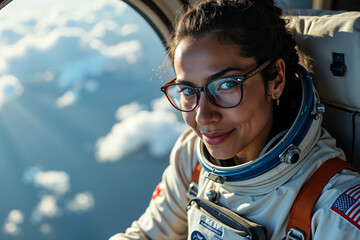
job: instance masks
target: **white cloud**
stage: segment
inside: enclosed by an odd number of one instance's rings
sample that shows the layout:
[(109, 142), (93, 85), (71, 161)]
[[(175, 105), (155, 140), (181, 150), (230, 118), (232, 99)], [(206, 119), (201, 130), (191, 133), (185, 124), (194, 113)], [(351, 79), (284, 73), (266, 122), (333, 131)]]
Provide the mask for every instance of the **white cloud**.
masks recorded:
[(0, 58), (4, 62), (1, 70), (5, 71), (7, 67), (6, 62), (13, 58), (25, 56), (29, 49), (34, 48), (40, 50), (44, 50), (48, 49), (53, 46), (62, 38), (66, 38), (75, 37), (79, 38), (85, 33), (85, 29), (77, 28), (64, 27), (62, 28), (57, 28), (53, 30), (45, 29), (47, 30), (33, 32), (29, 31), (29, 33), (24, 35), (21, 39), (13, 44), (6, 45), (0, 48)]
[(15, 210), (10, 211), (3, 227), (3, 232), (8, 235), (17, 235), (20, 233), (20, 229), (19, 225), (24, 222), (24, 217), (23, 213), (19, 210), (17, 209), (13, 209)]
[(99, 162), (116, 161), (127, 155), (147, 146), (153, 156), (159, 157), (163, 156), (169, 152), (178, 137), (187, 127), (183, 122), (179, 120), (175, 112), (169, 109), (167, 100), (163, 97), (154, 101), (152, 111), (145, 110), (142, 106), (137, 103), (133, 103), (120, 107), (117, 112), (116, 115), (119, 122), (115, 124), (107, 135), (98, 139), (96, 145), (96, 157)]
[(58, 205), (57, 203), (57, 199), (55, 196), (51, 195), (44, 195), (46, 196), (42, 196), (41, 199), (36, 208), (35, 213), (38, 217), (39, 221), (40, 220), (44, 217), (51, 218), (58, 216), (61, 214), (61, 210)]
[(20, 229), (19, 226), (12, 222), (7, 222), (4, 224), (3, 231), (4, 233), (8, 235), (12, 235), (16, 236), (17, 235), (20, 233)]
[(74, 212), (83, 212), (88, 210), (94, 207), (95, 203), (95, 201), (91, 193), (89, 192), (85, 192), (83, 193), (79, 193), (75, 195), (74, 199), (68, 202), (67, 207), (69, 211)]
[(87, 39), (96, 38), (103, 38), (107, 30), (113, 31), (120, 27), (119, 26), (118, 23), (113, 20), (107, 19), (103, 19), (105, 20), (101, 20), (95, 24), (89, 32), (84, 36), (83, 37), (84, 39), (89, 38)]
[(111, 46), (103, 45), (101, 46), (100, 51), (105, 55), (111, 57), (126, 57), (129, 55), (135, 55), (140, 52), (141, 48), (141, 44), (139, 40), (129, 40), (131, 41), (121, 42), (119, 43)]
[(67, 192), (70, 188), (70, 178), (68, 174), (62, 171), (38, 171), (34, 176), (34, 183), (36, 186), (44, 188), (49, 190), (58, 195), (62, 195)]
[(23, 181), (27, 184), (31, 184), (41, 189), (39, 202), (34, 209), (32, 214), (31, 219), (34, 223), (39, 223), (45, 219), (43, 218), (51, 218), (60, 216), (62, 212), (61, 208), (58, 204), (58, 202), (70, 188), (70, 178), (68, 174), (62, 171), (43, 171), (39, 166), (35, 166), (26, 170), (23, 176)]
[(146, 107), (145, 105), (141, 105), (137, 102), (132, 102), (132, 103), (125, 105), (121, 107), (116, 111), (115, 115), (117, 120), (121, 121), (121, 120), (125, 119), (130, 116), (134, 115), (146, 109)]
[(24, 217), (21, 211), (17, 209), (15, 209), (11, 211), (8, 216), (7, 221), (14, 222), (12, 223), (20, 224), (24, 221)]
[(118, 32), (121, 36), (125, 36), (133, 34), (139, 32), (140, 30), (139, 26), (136, 24), (127, 24), (125, 25), (121, 27), (120, 27)]
[(12, 75), (5, 75), (0, 77), (0, 107), (2, 107), (6, 102), (10, 101), (23, 94), (24, 90), (24, 88), (20, 81), (14, 76)]
[(70, 106), (74, 104), (78, 101), (79, 95), (76, 91), (70, 90), (66, 92), (65, 91), (64, 95), (63, 95), (57, 99), (56, 104), (57, 107), (62, 108)]
[[(37, 165), (26, 170), (23, 176), (24, 183), (33, 185), (39, 188), (39, 194), (40, 198), (38, 204), (34, 207), (30, 220), (36, 224), (43, 224), (40, 226), (40, 230), (43, 234), (47, 234), (52, 231), (52, 227), (44, 222), (47, 219), (61, 216), (65, 208), (71, 212), (84, 212), (90, 210), (95, 204), (95, 200), (91, 192), (76, 193), (74, 199), (67, 199), (66, 196), (70, 189), (70, 177), (65, 171), (44, 171)], [(14, 223), (18, 230), (18, 224), (23, 223), (24, 218), (19, 210), (13, 210), (9, 215), (7, 222)], [(11, 230), (15, 226), (11, 225), (6, 227)]]

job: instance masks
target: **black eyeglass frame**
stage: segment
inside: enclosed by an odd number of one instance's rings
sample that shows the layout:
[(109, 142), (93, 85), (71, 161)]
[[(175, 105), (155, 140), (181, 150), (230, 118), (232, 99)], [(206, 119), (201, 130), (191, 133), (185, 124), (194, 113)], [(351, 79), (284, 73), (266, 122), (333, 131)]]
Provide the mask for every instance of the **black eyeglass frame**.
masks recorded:
[[(238, 103), (232, 106), (226, 107), (222, 106), (218, 104), (209, 96), (207, 91), (206, 90), (209, 84), (210, 84), (214, 81), (216, 81), (225, 77), (216, 78), (211, 81), (200, 87), (194, 87), (190, 85), (186, 84), (178, 83), (173, 83), (175, 82), (177, 78), (176, 77), (168, 82), (169, 83), (164, 84), (160, 89), (164, 93), (171, 104), (178, 110), (184, 112), (190, 112), (194, 110), (198, 105), (201, 90), (205, 94), (206, 98), (213, 104), (221, 108), (231, 108), (235, 107), (241, 103), (243, 96), (243, 83), (248, 79), (254, 76), (262, 71), (269, 65), (271, 61), (269, 60), (255, 68), (251, 70), (247, 73), (243, 75), (239, 76), (228, 76), (225, 78), (231, 78), (239, 82), (239, 84), (241, 92), (241, 97)], [(188, 110), (184, 110), (177, 107), (173, 102), (168, 94), (168, 93), (167, 89), (172, 86), (176, 86), (177, 85), (185, 85), (190, 87), (195, 90), (196, 94), (196, 103), (192, 109)]]

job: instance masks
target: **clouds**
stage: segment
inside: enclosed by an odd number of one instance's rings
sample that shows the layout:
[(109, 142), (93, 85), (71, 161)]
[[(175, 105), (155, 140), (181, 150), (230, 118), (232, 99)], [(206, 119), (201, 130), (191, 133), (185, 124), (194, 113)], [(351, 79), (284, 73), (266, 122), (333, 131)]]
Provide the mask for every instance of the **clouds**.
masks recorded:
[(63, 95), (57, 99), (56, 104), (57, 107), (62, 108), (75, 104), (78, 100), (79, 99), (79, 95), (78, 91), (72, 90), (70, 90), (66, 92), (65, 91), (64, 95)]
[(79, 193), (74, 196), (74, 198), (67, 203), (67, 207), (69, 211), (80, 213), (87, 211), (95, 206), (95, 201), (93, 195), (92, 196), (91, 192), (82, 192), (84, 193)]
[[(118, 71), (120, 63), (131, 65), (136, 64), (141, 56), (142, 50), (142, 43), (133, 36), (141, 31), (141, 27), (130, 18), (126, 16), (128, 6), (122, 2), (112, 0), (83, 2), (71, 4), (71, 8), (64, 1), (50, 4), (45, 1), (39, 5), (39, 9), (32, 11), (25, 11), (28, 2), (19, 0), (7, 8), (0, 16), (1, 25), (0, 30), (0, 75), (17, 75), (19, 82), (29, 81), (29, 74), (37, 73), (37, 80), (56, 81), (58, 86), (62, 91), (54, 105), (60, 108), (68, 107), (80, 101), (84, 90), (88, 93), (96, 93), (103, 76), (108, 72)], [(92, 83), (96, 82), (96, 87), (88, 92), (86, 87), (88, 82)], [(16, 4), (20, 4), (17, 12), (11, 12), (12, 7), (16, 9)], [(6, 14), (14, 14), (16, 15), (6, 18)]]
[(182, 132), (186, 129), (186, 125), (180, 120), (170, 105), (165, 97), (155, 100), (152, 105), (152, 110), (148, 110), (143, 106), (136, 102), (126, 105), (120, 107), (117, 112), (116, 115), (119, 122), (114, 125), (111, 130), (106, 136), (99, 138), (96, 144), (96, 154), (98, 162), (116, 161), (127, 155), (132, 153), (145, 147), (147, 147), (152, 155), (156, 157), (160, 157), (168, 154), (176, 140)]
[(36, 209), (33, 214), (32, 219), (36, 221), (41, 221), (43, 217), (52, 218), (56, 216), (60, 216), (61, 215), (61, 211), (58, 205), (57, 204), (57, 198), (53, 195), (45, 195), (43, 196), (42, 196), (40, 201), (37, 206)]
[(62, 171), (38, 171), (38, 172), (34, 174), (33, 182), (35, 186), (39, 187), (44, 188), (53, 192), (57, 195), (62, 195), (66, 193), (70, 188), (70, 179), (69, 175)]
[(37, 187), (40, 193), (40, 199), (38, 203), (34, 209), (31, 217), (31, 221), (35, 223), (39, 223), (47, 218), (51, 218), (59, 216), (62, 214), (62, 210), (58, 203), (70, 189), (70, 177), (66, 172), (62, 171), (44, 171), (39, 167), (35, 166), (26, 170), (23, 177), (24, 183), (28, 184), (32, 184), (33, 186)]
[(0, 108), (7, 102), (8, 102), (22, 95), (24, 91), (24, 88), (20, 81), (14, 76), (10, 75), (3, 75), (5, 76), (0, 76)]
[[(75, 222), (79, 219), (87, 219), (81, 224), (83, 229), (90, 226), (106, 212), (113, 212), (113, 206), (126, 206), (122, 189), (114, 192), (99, 186), (112, 185), (108, 177), (108, 168), (98, 162), (115, 160), (146, 147), (153, 156), (165, 156), (184, 126), (174, 112), (163, 107), (170, 105), (166, 102), (151, 108), (138, 103), (130, 104), (133, 98), (147, 104), (155, 95), (152, 86), (158, 84), (156, 68), (161, 62), (165, 54), (161, 41), (143, 19), (119, 0), (83, 1), (17, 0), (0, 13), (0, 107), (10, 101), (15, 101), (2, 109), (4, 123), (1, 128), (4, 140), (2, 156), (6, 166), (2, 170), (10, 175), (1, 175), (7, 179), (13, 179), (13, 169), (20, 172), (26, 167), (39, 164), (44, 167), (31, 167), (24, 172), (23, 181), (4, 182), (2, 187), (4, 196), (9, 196), (2, 205), (3, 215), (0, 227), (8, 235), (16, 235), (18, 240), (30, 235), (42, 240), (41, 234), (53, 234), (52, 238), (68, 239), (64, 234), (73, 231), (70, 222)], [(99, 153), (104, 154), (96, 160), (94, 156), (94, 148), (96, 140), (101, 137), (109, 144), (99, 144)], [(118, 207), (116, 215), (126, 219), (135, 212), (127, 209), (123, 211)], [(95, 223), (99, 229), (108, 228), (109, 223), (100, 222)], [(15, 209), (22, 218), (6, 217)], [(126, 135), (110, 130), (111, 123)], [(148, 161), (156, 161), (156, 168), (165, 163), (149, 157)], [(142, 184), (142, 189), (152, 188), (152, 183)], [(116, 114), (117, 120), (112, 119), (116, 108), (123, 105)], [(95, 170), (98, 178), (96, 182), (91, 181)], [(27, 196), (11, 200), (20, 193)], [(5, 17), (9, 9), (17, 9), (10, 14)], [(114, 176), (116, 181), (122, 181), (120, 176)], [(96, 2), (98, 7), (88, 7)], [(56, 5), (68, 3), (68, 7)], [(96, 207), (102, 211), (90, 211)], [(19, 11), (18, 3), (24, 11)], [(122, 149), (117, 153), (116, 148)], [(6, 237), (0, 234), (1, 239)]]
[(20, 226), (23, 222), (24, 221), (24, 217), (23, 213), (19, 210), (18, 209), (14, 209), (9, 212), (8, 216), (5, 221), (5, 223), (3, 227), (3, 231), (5, 234), (12, 235), (18, 235), (20, 232)]
[[(69, 175), (63, 171), (57, 171), (51, 170), (45, 171), (39, 167), (35, 166), (28, 169), (24, 172), (23, 178), (24, 184), (30, 184), (37, 188), (39, 193), (39, 202), (34, 207), (31, 215), (29, 219), (32, 223), (40, 225), (40, 231), (45, 234), (50, 233), (52, 226), (47, 221), (53, 218), (59, 217), (66, 213), (68, 214), (75, 213), (83, 213), (92, 209), (95, 205), (95, 199), (91, 192), (87, 191), (77, 193), (72, 196), (68, 196), (71, 188), (70, 179)], [(19, 224), (23, 222), (24, 217), (20, 211), (16, 210), (17, 212), (13, 213), (11, 218), (9, 217), (3, 228), (5, 233), (15, 235), (19, 233), (20, 229)]]

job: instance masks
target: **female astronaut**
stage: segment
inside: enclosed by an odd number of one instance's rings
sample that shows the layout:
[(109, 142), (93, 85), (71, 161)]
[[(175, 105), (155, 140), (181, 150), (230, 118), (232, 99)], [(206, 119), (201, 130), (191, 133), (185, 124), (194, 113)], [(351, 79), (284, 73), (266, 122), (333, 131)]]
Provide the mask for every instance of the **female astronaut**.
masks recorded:
[[(187, 194), (196, 167), (201, 163), (201, 169), (198, 181), (197, 198), (209, 199), (209, 193), (215, 193), (210, 200), (255, 223), (264, 226), (267, 239), (277, 240), (286, 238), (286, 224), (294, 201), (300, 189), (314, 172), (326, 161), (333, 158), (345, 159), (342, 150), (336, 147), (334, 139), (321, 126), (321, 113), (316, 113), (318, 100), (307, 72), (298, 65), (298, 55), (295, 48), (296, 42), (281, 16), (282, 10), (274, 5), (273, 0), (207, 0), (200, 3), (186, 12), (179, 21), (168, 53), (174, 65), (176, 77), (161, 88), (173, 106), (180, 111), (190, 129), (179, 138), (171, 153), (170, 162), (145, 213), (124, 232), (113, 236), (110, 240), (123, 239), (226, 239), (206, 215), (193, 218), (192, 212)], [(350, 170), (341, 170), (328, 182), (312, 210), (311, 223), (311, 239), (360, 239), (360, 211), (355, 209), (352, 217), (343, 211), (350, 203), (353, 208), (360, 207), (360, 175)], [(349, 190), (358, 193), (348, 198)], [(239, 239), (248, 239), (239, 235)]]

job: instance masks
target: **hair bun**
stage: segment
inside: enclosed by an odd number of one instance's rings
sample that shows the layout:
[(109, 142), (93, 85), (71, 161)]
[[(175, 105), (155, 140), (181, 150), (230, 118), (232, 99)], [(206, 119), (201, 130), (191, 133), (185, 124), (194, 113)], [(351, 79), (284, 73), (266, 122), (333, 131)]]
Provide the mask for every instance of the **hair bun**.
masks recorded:
[(252, 0), (256, 3), (261, 4), (265, 6), (274, 6), (275, 4), (273, 0)]
[(267, 9), (272, 11), (276, 13), (277, 16), (281, 16), (282, 14), (282, 9), (276, 6), (275, 2), (273, 1), (275, 0), (253, 0), (254, 3), (259, 6), (263, 6), (264, 9)]

